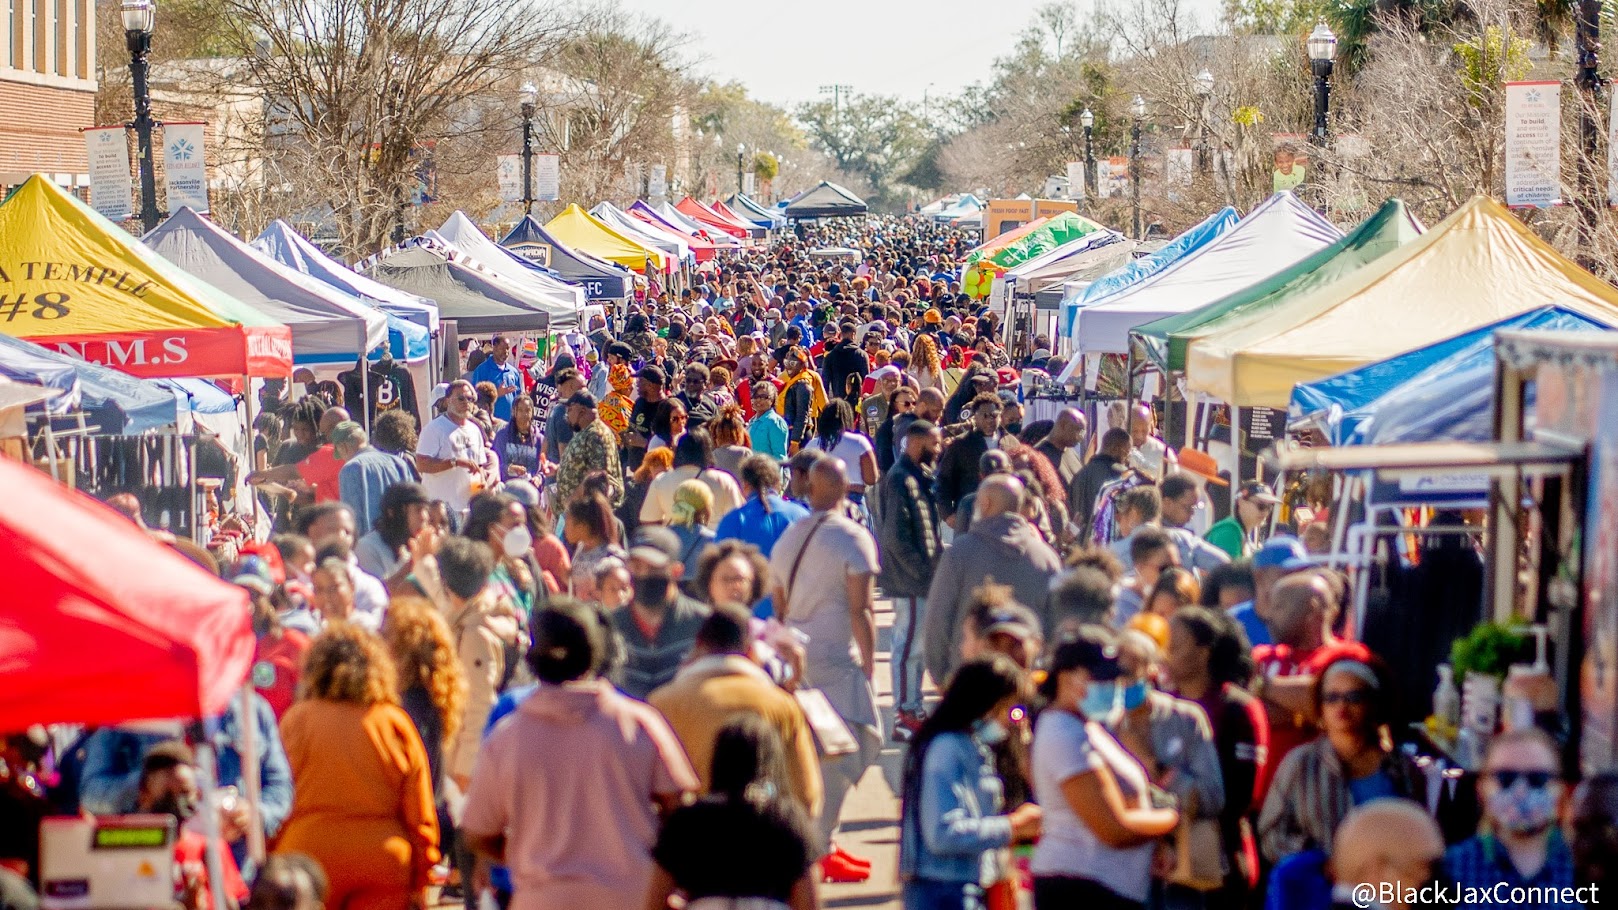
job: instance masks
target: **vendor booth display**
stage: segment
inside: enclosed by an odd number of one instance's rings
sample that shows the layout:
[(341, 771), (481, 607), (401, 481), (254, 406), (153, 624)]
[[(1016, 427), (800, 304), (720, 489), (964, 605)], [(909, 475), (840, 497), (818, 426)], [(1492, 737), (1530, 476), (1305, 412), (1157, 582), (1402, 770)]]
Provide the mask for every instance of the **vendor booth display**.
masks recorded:
[(132, 239), (120, 228), (38, 174), (19, 186), (0, 207), (0, 270), (9, 289), (0, 331), (143, 377), (206, 376), (285, 376), (291, 372), (292, 340), (288, 327), (195, 277)]

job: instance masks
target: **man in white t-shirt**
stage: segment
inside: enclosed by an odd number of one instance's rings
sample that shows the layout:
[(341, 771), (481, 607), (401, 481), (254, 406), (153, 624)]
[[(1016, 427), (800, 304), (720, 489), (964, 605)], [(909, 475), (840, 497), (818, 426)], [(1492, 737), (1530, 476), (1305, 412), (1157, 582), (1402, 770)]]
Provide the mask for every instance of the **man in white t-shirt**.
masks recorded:
[(1129, 431), (1133, 448), (1129, 457), (1129, 464), (1155, 482), (1159, 482), (1176, 463), (1174, 452), (1159, 438), (1155, 436), (1155, 417), (1151, 409), (1143, 404), (1137, 404), (1129, 422)]
[(419, 436), (416, 461), (427, 493), (432, 499), (444, 501), (453, 512), (464, 515), (473, 494), (487, 485), (492, 474), (493, 457), (477, 424), (469, 419), (478, 398), (472, 384), (464, 379), (449, 383), (445, 400), (445, 412), (428, 423)]

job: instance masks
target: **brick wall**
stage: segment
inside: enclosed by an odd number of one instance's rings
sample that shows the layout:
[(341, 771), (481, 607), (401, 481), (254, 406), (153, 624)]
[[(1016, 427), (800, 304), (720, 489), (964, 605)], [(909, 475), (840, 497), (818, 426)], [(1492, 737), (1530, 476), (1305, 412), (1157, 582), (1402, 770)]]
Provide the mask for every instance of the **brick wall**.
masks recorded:
[(56, 174), (84, 174), (88, 168), (85, 145), (79, 129), (94, 125), (94, 91), (49, 87), (0, 79), (0, 121), (8, 125), (0, 133), (0, 183), (14, 185), (30, 174), (37, 172)]

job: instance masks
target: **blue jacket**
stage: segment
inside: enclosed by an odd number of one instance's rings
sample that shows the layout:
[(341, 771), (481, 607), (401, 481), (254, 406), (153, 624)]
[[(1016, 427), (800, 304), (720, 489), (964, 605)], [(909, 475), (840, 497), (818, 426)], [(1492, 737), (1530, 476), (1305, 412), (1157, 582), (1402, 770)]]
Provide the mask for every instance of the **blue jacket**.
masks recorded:
[(1012, 837), (1010, 818), (1002, 813), (1003, 785), (996, 773), (991, 752), (966, 733), (942, 733), (932, 740), (923, 759), (919, 794), (913, 799), (907, 794), (902, 810), (899, 871), (901, 880), (913, 878), (944, 882), (974, 883), (987, 887), (1001, 877), (995, 851), (1010, 844)]

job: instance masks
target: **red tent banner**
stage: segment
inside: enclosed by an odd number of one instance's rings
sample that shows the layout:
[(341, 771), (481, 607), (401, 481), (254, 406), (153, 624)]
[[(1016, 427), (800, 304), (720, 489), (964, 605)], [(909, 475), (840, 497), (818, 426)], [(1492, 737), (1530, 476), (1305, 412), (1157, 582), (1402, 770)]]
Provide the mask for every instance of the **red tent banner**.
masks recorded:
[(255, 647), (246, 592), (208, 573), (91, 497), (64, 487), (32, 467), (0, 457), (0, 577), (6, 578), (4, 598), (0, 598), (0, 731), (19, 731), (35, 724), (64, 723), (102, 725), (153, 718), (204, 718), (222, 713), (247, 676)]

